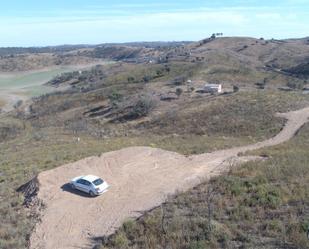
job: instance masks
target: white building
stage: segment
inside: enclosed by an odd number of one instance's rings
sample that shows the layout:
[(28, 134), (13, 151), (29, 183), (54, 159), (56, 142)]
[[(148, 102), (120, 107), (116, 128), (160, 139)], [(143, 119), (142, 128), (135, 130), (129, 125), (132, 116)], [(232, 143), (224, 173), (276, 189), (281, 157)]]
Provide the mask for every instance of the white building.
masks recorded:
[(204, 92), (209, 93), (221, 93), (222, 91), (222, 85), (220, 84), (205, 84), (204, 89), (203, 88)]

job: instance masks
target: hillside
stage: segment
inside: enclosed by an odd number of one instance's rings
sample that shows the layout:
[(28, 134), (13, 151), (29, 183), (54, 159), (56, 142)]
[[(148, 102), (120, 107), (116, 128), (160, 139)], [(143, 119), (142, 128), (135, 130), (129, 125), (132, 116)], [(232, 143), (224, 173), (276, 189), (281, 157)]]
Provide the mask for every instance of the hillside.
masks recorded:
[(308, 240), (306, 236), (309, 220), (308, 197), (309, 193), (308, 182), (308, 155), (307, 150), (309, 138), (309, 126), (305, 125), (292, 141), (275, 147), (261, 150), (255, 153), (268, 158), (264, 161), (248, 162), (240, 167), (231, 169), (228, 173), (201, 184), (184, 193), (179, 193), (168, 198), (166, 202), (152, 210), (144, 213), (144, 215), (136, 221), (132, 219), (126, 220), (121, 228), (113, 235), (108, 237), (94, 238), (97, 243), (96, 249), (103, 248), (193, 248), (197, 249), (208, 248), (267, 248), (271, 249), (280, 248), (302, 249), (309, 248)]
[[(79, 132), (95, 133), (99, 136), (107, 136), (114, 133), (122, 135), (124, 130), (126, 134), (139, 133), (149, 130), (162, 134), (171, 133), (184, 134), (215, 134), (215, 130), (225, 130), (226, 135), (248, 129), (247, 124), (238, 124), (239, 120), (228, 123), (226, 127), (213, 120), (212, 116), (220, 110), (226, 110), (235, 115), (234, 104), (238, 105), (236, 101), (250, 101), (258, 97), (262, 101), (270, 102), (283, 94), (278, 90), (287, 88), (293, 92), (290, 96), (295, 96), (298, 105), (307, 98), (301, 91), (307, 85), (307, 77), (303, 74), (283, 73), (284, 68), (298, 67), (298, 63), (303, 63), (309, 55), (309, 47), (306, 43), (299, 41), (265, 41), (260, 39), (246, 38), (221, 38), (213, 40), (208, 40), (174, 48), (169, 48), (167, 52), (157, 51), (165, 61), (159, 61), (151, 63), (126, 63), (122, 61), (108, 65), (95, 67), (89, 71), (65, 73), (46, 83), (55, 87), (64, 86), (69, 87), (68, 91), (43, 96), (34, 100), (26, 116), (35, 123), (47, 126), (65, 126), (69, 129), (77, 119)], [(219, 83), (223, 84), (224, 93), (215, 96), (200, 92), (206, 82)], [(258, 114), (259, 103), (255, 105), (244, 106), (239, 115), (247, 116), (251, 113), (258, 119), (259, 115), (265, 115), (264, 111)], [(268, 111), (270, 116), (276, 111), (286, 111), (284, 107), (296, 104), (293, 100), (286, 103), (282, 99), (273, 111)], [(108, 56), (115, 59), (115, 51), (119, 52), (119, 47), (105, 51), (104, 59)], [(260, 124), (258, 120), (255, 125), (245, 132), (247, 135), (253, 133)], [(130, 48), (147, 54), (148, 49), (153, 50), (154, 48), (136, 48)], [(276, 130), (276, 126), (269, 122), (269, 126)], [(276, 57), (276, 63), (270, 63)], [(235, 86), (239, 93), (234, 92)], [(138, 54), (132, 57), (140, 58)], [(259, 138), (258, 133), (254, 135)]]
[[(308, 39), (272, 40), (232, 37), (225, 37), (190, 43), (182, 42), (177, 43), (105, 44), (89, 47), (79, 47), (64, 51), (15, 53), (12, 57), (5, 54), (0, 60), (0, 71), (20, 72), (26, 70), (35, 70), (56, 65), (77, 65), (107, 60), (111, 62), (85, 69), (60, 74), (46, 83), (49, 87), (53, 87), (56, 91), (19, 103), (10, 113), (2, 113), (0, 120), (0, 249), (27, 248), (30, 236), (38, 221), (37, 203), (28, 202), (16, 189), (42, 172), (55, 169), (59, 166), (92, 156), (133, 146), (146, 146), (175, 152), (189, 156), (258, 143), (271, 138), (282, 130), (286, 120), (275, 113), (298, 110), (309, 106), (309, 96), (303, 89), (308, 83), (307, 67), (309, 55)], [(304, 230), (307, 225), (307, 160), (306, 154), (308, 129), (305, 125), (292, 141), (253, 153), (264, 156), (265, 161), (251, 162), (234, 169), (228, 174), (214, 179), (184, 193), (177, 194), (159, 208), (147, 214), (137, 221), (129, 221), (113, 236), (99, 240), (99, 244), (108, 248), (259, 248), (308, 248), (308, 244), (304, 239)], [(204, 204), (208, 186), (215, 188), (217, 197), (214, 201), (213, 230), (211, 237), (208, 230), (207, 211)], [(223, 92), (212, 94), (202, 91), (206, 82), (223, 84)], [(161, 209), (165, 210), (164, 227), (157, 226), (161, 216)], [(176, 240), (181, 237), (186, 238), (177, 244)]]
[(16, 72), (31, 71), (53, 67), (57, 66), (80, 65), (86, 65), (92, 63), (98, 63), (99, 65), (100, 60), (96, 60), (92, 58), (70, 54), (70, 53), (59, 54), (43, 53), (39, 54), (35, 53), (33, 54), (25, 54), (13, 56), (5, 56), (0, 59), (0, 72)]
[[(44, 208), (41, 212), (41, 221), (36, 227), (30, 239), (30, 248), (42, 248), (49, 249), (63, 247), (87, 247), (89, 238), (110, 234), (119, 226), (123, 220), (140, 216), (139, 210), (149, 210), (158, 205), (169, 195), (179, 191), (185, 191), (191, 186), (197, 185), (202, 177), (208, 178), (227, 171), (233, 162), (251, 160), (237, 155), (250, 151), (276, 145), (289, 140), (305, 124), (309, 117), (309, 107), (301, 110), (279, 115), (286, 118), (287, 122), (281, 132), (271, 139), (252, 145), (234, 148), (191, 156), (186, 156), (156, 148), (144, 147), (131, 147), (116, 151), (105, 153), (99, 156), (87, 158), (82, 160), (40, 173), (35, 180), (38, 186), (37, 199), (44, 204)], [(76, 174), (81, 175), (89, 170), (96, 175), (104, 175), (104, 179), (110, 184), (111, 188), (104, 194), (104, 198), (90, 198), (85, 199), (75, 192), (71, 190), (67, 183), (67, 179), (71, 178)], [(84, 235), (82, 231), (87, 231), (89, 237)], [(117, 247), (124, 247), (124, 242), (122, 246), (118, 243)], [(70, 234), (69, 239), (66, 234)]]
[(154, 58), (158, 58), (159, 54), (172, 48), (182, 46), (189, 43), (187, 42), (138, 42), (134, 43), (130, 43), (93, 45), (68, 45), (45, 47), (36, 47), (24, 48), (20, 47), (4, 48), (0, 48), (0, 72), (17, 72), (43, 69), (53, 66), (76, 65), (80, 65), (99, 62), (103, 59), (106, 60), (117, 60), (135, 62), (147, 62)]

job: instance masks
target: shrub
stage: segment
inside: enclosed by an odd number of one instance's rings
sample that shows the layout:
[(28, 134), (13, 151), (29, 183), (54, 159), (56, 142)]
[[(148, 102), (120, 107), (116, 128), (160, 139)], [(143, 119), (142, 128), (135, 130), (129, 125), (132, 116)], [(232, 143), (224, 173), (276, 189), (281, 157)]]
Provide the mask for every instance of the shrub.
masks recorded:
[(280, 193), (280, 191), (275, 186), (269, 185), (259, 185), (255, 190), (252, 197), (250, 199), (251, 205), (256, 205), (256, 204), (269, 207), (270, 208), (274, 208), (278, 207), (281, 202)]
[(126, 234), (127, 237), (130, 238), (134, 238), (134, 237), (136, 230), (136, 221), (130, 220), (126, 221), (123, 225), (123, 229)]
[(173, 79), (172, 84), (177, 86), (182, 85), (186, 82), (186, 78), (183, 76), (179, 76), (181, 77), (177, 77)]
[(116, 117), (110, 121), (113, 122), (119, 122), (117, 121), (123, 122), (137, 119), (146, 116), (150, 113), (152, 109), (154, 109), (157, 103), (156, 99), (155, 99), (151, 96), (147, 95), (143, 96), (133, 96), (121, 101), (120, 103), (114, 106), (113, 116), (115, 116)]
[(122, 249), (120, 248), (125, 248), (128, 244), (128, 240), (126, 236), (123, 232), (120, 232), (116, 234), (114, 241), (114, 246), (117, 248)]
[(146, 96), (140, 96), (138, 100), (134, 104), (131, 111), (130, 111), (129, 115), (133, 117), (137, 118), (145, 116), (155, 107), (156, 103), (153, 99)]
[(117, 92), (118, 91), (113, 91), (109, 96), (108, 94), (108, 98), (111, 105), (115, 107), (116, 106), (117, 106), (119, 102), (123, 99), (123, 95)]
[(176, 90), (176, 94), (178, 97), (179, 99), (180, 96), (183, 92), (184, 91), (180, 88), (177, 88)]
[(128, 80), (129, 83), (133, 83), (135, 80), (136, 79), (132, 76), (129, 76), (127, 80)]
[(239, 91), (239, 87), (235, 85), (233, 87), (233, 92), (238, 92)]
[(143, 81), (146, 83), (150, 82), (152, 79), (152, 77), (148, 75), (147, 75), (143, 77)]

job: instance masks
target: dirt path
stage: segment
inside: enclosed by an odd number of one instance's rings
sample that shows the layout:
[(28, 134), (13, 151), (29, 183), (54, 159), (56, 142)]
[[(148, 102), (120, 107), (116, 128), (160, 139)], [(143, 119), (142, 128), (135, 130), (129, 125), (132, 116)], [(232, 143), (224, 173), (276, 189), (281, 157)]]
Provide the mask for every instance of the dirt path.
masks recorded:
[[(286, 141), (293, 137), (303, 124), (307, 122), (309, 117), (309, 107), (301, 110), (280, 115), (288, 120), (283, 130), (276, 136), (268, 140), (252, 145), (223, 150), (194, 156), (186, 157), (177, 153), (146, 147), (132, 147), (103, 154), (99, 157), (91, 157), (47, 171), (41, 173), (38, 177), (40, 184), (38, 196), (46, 206), (42, 215), (42, 221), (38, 223), (30, 239), (30, 248), (37, 249), (84, 248), (91, 248), (92, 243), (91, 238), (112, 233), (126, 218), (140, 216), (141, 211), (150, 209), (165, 200), (168, 194), (172, 194), (177, 190), (186, 190), (195, 185), (202, 179), (219, 174), (226, 170), (230, 160), (237, 157), (238, 153), (256, 149), (263, 147), (276, 145)], [(66, 184), (73, 177), (89, 173), (101, 176), (111, 185), (110, 190), (98, 198), (90, 198), (82, 194), (72, 193)]]

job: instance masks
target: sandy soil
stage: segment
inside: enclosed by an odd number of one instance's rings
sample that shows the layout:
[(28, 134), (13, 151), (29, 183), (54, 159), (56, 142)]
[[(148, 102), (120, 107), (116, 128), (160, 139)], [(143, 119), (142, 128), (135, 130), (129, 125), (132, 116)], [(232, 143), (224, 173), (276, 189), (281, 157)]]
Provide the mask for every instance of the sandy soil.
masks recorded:
[[(242, 161), (237, 156), (240, 152), (244, 152), (267, 146), (272, 146), (285, 142), (294, 136), (294, 135), (309, 118), (309, 107), (304, 109), (279, 115), (286, 118), (287, 122), (283, 130), (276, 136), (268, 140), (256, 144), (187, 157), (177, 153), (146, 147), (132, 147), (103, 154), (98, 157), (91, 157), (47, 171), (41, 173), (38, 177), (40, 187), (38, 198), (46, 205), (42, 213), (42, 220), (37, 225), (30, 239), (30, 248), (34, 249), (91, 248), (92, 244), (91, 238), (112, 233), (127, 217), (139, 217), (142, 211), (150, 209), (164, 201), (169, 194), (173, 194), (177, 190), (186, 190), (208, 177), (219, 174), (228, 169), (232, 161)], [(72, 192), (66, 183), (75, 176), (91, 173), (103, 177), (112, 187), (100, 197), (92, 198), (78, 192)], [(244, 160), (255, 159), (249, 157)]]

